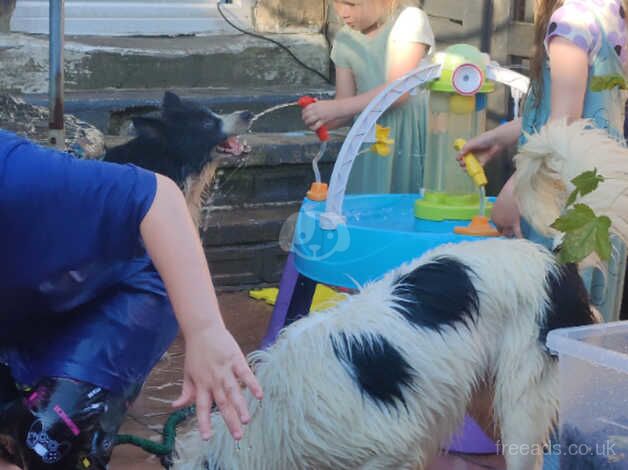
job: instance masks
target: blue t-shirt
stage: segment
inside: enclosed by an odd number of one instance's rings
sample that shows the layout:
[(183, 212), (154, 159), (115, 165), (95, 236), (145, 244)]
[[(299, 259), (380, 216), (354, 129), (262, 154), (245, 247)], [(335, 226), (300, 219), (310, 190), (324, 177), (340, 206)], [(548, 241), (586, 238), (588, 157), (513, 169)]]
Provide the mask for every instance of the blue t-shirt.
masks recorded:
[(143, 246), (139, 231), (140, 223), (152, 204), (156, 191), (156, 177), (153, 173), (134, 166), (76, 159), (70, 155), (36, 145), (11, 133), (0, 131), (0, 357), (9, 364), (15, 377), (27, 385), (46, 375), (65, 376), (115, 389), (143, 380), (177, 333), (177, 325), (162, 282)]

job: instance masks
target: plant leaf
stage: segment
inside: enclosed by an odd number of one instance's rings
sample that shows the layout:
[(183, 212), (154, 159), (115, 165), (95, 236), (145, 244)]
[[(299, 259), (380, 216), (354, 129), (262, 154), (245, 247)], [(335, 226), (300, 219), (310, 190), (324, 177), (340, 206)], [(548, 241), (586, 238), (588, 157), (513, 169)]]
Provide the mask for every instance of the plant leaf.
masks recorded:
[(593, 170), (584, 172), (570, 181), (575, 185), (577, 191), (583, 196), (593, 191), (598, 187), (599, 183), (604, 181), (604, 176), (597, 174), (597, 167)]
[(611, 249), (609, 234), (609, 230), (611, 223), (610, 219), (605, 216), (595, 217), (595, 216), (577, 228), (567, 231), (560, 250), (560, 258), (563, 263), (576, 263), (581, 261), (595, 251), (599, 255), (601, 259), (606, 260), (610, 257)]
[(577, 198), (579, 190), (576, 188), (571, 193), (568, 199), (567, 198), (566, 207), (567, 207), (573, 204)]
[(576, 204), (575, 206), (562, 216), (557, 219), (551, 226), (553, 228), (562, 232), (569, 232), (578, 229), (596, 219), (595, 212), (586, 205), (582, 204)]

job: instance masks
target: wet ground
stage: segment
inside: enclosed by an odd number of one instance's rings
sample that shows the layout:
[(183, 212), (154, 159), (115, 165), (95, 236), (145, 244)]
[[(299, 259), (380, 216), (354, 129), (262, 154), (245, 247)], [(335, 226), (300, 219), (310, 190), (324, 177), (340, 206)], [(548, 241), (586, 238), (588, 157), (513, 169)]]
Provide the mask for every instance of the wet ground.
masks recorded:
[[(163, 424), (172, 410), (169, 405), (179, 394), (182, 374), (183, 354), (183, 345), (179, 337), (171, 348), (168, 354), (155, 368), (120, 432), (158, 439)], [(249, 299), (247, 292), (220, 293), (219, 300), (226, 323), (246, 354), (257, 348), (263, 336), (273, 308), (261, 301)], [(440, 457), (428, 470), (504, 470), (505, 465), (502, 459), (496, 456), (449, 455)], [(128, 445), (116, 447), (110, 467), (113, 470), (158, 470), (162, 468), (157, 458), (148, 456), (144, 451)]]

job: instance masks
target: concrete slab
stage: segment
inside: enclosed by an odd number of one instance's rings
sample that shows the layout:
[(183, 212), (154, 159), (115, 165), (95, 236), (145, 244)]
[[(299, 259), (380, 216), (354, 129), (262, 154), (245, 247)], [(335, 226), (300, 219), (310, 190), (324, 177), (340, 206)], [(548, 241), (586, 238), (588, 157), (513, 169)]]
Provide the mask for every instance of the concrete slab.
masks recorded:
[[(88, 36), (66, 37), (65, 63), (66, 89), (205, 87), (261, 86), (281, 83), (314, 86), (326, 83), (321, 78), (296, 63), (287, 53), (268, 41), (241, 34), (203, 35), (172, 37), (116, 37)], [(30, 93), (47, 93), (48, 41), (46, 37), (16, 33), (0, 33), (0, 60), (3, 72), (0, 78), (0, 89)], [(323, 34), (278, 34), (269, 36), (288, 47), (302, 62), (328, 76), (329, 67), (329, 47)]]

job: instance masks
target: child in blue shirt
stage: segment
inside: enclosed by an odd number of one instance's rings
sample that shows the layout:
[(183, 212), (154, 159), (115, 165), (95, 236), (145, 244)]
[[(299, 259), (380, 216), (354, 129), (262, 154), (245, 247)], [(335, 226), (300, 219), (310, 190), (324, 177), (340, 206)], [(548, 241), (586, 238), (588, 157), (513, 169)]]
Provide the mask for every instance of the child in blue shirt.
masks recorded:
[[(239, 439), (250, 416), (238, 382), (244, 383), (258, 399), (263, 394), (238, 346), (223, 324), (203, 250), (180, 189), (169, 179), (135, 166), (74, 159), (69, 155), (37, 146), (16, 135), (0, 131), (0, 365), (0, 434), (17, 439), (18, 453), (4, 456), (30, 468), (74, 468), (79, 459), (88, 457), (97, 468), (105, 468), (111, 452), (111, 438), (144, 380), (181, 328), (186, 344), (183, 390), (175, 405), (182, 406), (196, 400), (200, 431), (206, 439), (210, 435), (210, 407), (216, 401), (235, 439)], [(103, 428), (107, 413), (115, 417), (107, 429)], [(27, 434), (26, 443), (18, 440)]]

